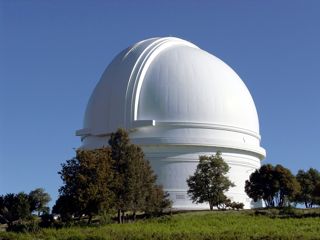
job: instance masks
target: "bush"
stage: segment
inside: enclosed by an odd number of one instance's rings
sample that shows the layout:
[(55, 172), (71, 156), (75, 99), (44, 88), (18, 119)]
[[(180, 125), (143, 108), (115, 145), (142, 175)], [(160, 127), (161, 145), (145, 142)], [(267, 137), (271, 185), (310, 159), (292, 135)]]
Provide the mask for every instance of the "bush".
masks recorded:
[(226, 199), (224, 203), (225, 204), (225, 208), (228, 208), (234, 210), (238, 210), (243, 209), (244, 205), (243, 203), (235, 202), (231, 202), (231, 200), (230, 199)]
[(39, 224), (40, 227), (45, 228), (51, 227), (55, 225), (54, 224), (55, 221), (52, 214), (45, 213), (47, 214), (43, 214), (41, 217), (41, 222)]
[(109, 212), (103, 211), (100, 215), (100, 220), (99, 218), (100, 222), (99, 220), (100, 225), (104, 225), (113, 223), (112, 217), (111, 214), (107, 213)]
[(8, 225), (7, 231), (25, 233), (29, 232), (30, 233), (35, 233), (39, 231), (40, 229), (38, 222), (34, 220), (30, 220), (32, 221), (24, 222), (17, 222), (9, 226)]
[(271, 217), (275, 217), (279, 215), (279, 209), (274, 208), (271, 208), (267, 209), (258, 209), (254, 211), (254, 215), (258, 215), (257, 216), (261, 215)]
[(231, 202), (229, 206), (232, 210), (238, 210), (243, 209), (244, 205), (243, 203), (235, 202)]
[(285, 207), (281, 209), (280, 208), (279, 214), (282, 215), (291, 216), (295, 216), (299, 215), (298, 211), (296, 211), (296, 209), (290, 206), (286, 207)]
[(157, 221), (159, 223), (167, 223), (172, 222), (172, 216), (168, 215), (164, 215), (164, 216), (158, 218)]

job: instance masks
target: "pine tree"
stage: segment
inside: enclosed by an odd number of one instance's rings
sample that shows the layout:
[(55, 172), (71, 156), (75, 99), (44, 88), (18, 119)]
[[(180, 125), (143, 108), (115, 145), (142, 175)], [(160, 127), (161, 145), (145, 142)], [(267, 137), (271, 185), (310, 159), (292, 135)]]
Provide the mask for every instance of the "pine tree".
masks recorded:
[[(156, 186), (156, 177), (148, 161), (144, 157), (142, 149), (138, 146), (130, 143), (128, 133), (122, 129), (118, 129), (118, 131), (112, 134), (109, 141), (111, 148), (113, 163), (114, 176), (113, 179), (113, 185), (112, 189), (115, 194), (115, 207), (118, 213), (118, 222), (121, 223), (126, 211), (131, 211), (134, 219), (137, 211), (158, 211), (159, 208), (163, 209), (171, 205), (166, 198), (168, 196), (163, 192), (162, 187)], [(149, 207), (151, 205), (155, 205), (158, 209)], [(154, 198), (156, 191), (158, 198)], [(164, 202), (168, 202), (169, 204), (164, 204)]]

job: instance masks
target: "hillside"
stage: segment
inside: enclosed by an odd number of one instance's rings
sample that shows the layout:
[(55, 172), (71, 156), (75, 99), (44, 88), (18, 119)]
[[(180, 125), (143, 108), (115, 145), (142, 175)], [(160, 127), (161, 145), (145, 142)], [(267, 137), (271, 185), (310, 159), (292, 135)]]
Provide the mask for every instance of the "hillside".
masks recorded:
[[(277, 210), (272, 210), (268, 211), (262, 210), (257, 212), (253, 211), (243, 211), (235, 212), (231, 211), (221, 212), (211, 212), (207, 211), (180, 213), (149, 220), (141, 220), (134, 223), (120, 224), (113, 224), (97, 227), (74, 227), (57, 230), (53, 229), (46, 229), (34, 234), (28, 234), (0, 233), (0, 239), (21, 240), (41, 239), (60, 240), (96, 240), (119, 239), (266, 239), (320, 239), (320, 209), (308, 211), (304, 210), (295, 210), (295, 214), (290, 217), (287, 214), (279, 215)], [(287, 212), (291, 214), (294, 212)]]

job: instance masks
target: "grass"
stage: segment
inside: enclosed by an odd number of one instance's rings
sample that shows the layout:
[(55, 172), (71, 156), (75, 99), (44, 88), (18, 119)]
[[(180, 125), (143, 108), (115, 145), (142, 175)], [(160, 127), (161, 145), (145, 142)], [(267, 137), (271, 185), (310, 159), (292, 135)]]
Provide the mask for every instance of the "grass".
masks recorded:
[(204, 212), (194, 212), (182, 213), (149, 220), (141, 220), (134, 223), (120, 224), (113, 224), (97, 227), (76, 227), (66, 228), (58, 230), (54, 229), (44, 229), (37, 233), (32, 234), (0, 233), (0, 239), (21, 240), (95, 240), (122, 239), (236, 239), (240, 240), (245, 239), (262, 239), (266, 240), (271, 239), (299, 239), (303, 240), (320, 239), (320, 219), (319, 214), (301, 213), (297, 214), (296, 217), (280, 217), (277, 214), (260, 212), (257, 216), (254, 211), (243, 211), (235, 212), (231, 211), (221, 212), (213, 211), (215, 212), (202, 211)]

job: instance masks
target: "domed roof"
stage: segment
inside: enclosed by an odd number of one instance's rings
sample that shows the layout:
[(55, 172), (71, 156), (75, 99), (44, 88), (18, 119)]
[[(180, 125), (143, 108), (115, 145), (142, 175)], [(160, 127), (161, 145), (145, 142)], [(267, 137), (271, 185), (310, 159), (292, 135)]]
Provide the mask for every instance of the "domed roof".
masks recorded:
[(219, 59), (191, 43), (181, 39), (170, 37), (146, 39), (124, 50), (118, 54), (104, 72), (91, 97), (87, 106), (84, 123), (84, 129), (78, 131), (78, 135), (104, 135), (114, 131), (120, 127), (130, 129), (157, 122), (181, 125), (190, 124), (209, 126), (216, 126), (226, 129), (237, 129), (259, 137), (259, 122), (254, 102), (246, 86), (236, 73), (226, 64)]

